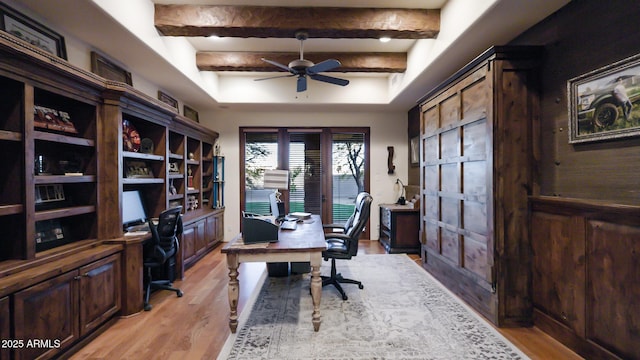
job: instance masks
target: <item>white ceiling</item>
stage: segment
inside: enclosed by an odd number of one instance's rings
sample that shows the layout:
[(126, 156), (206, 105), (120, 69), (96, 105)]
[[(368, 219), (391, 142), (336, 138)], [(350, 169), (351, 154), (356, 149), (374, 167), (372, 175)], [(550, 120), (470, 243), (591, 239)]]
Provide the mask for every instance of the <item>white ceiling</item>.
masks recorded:
[[(292, 109), (359, 111), (405, 111), (414, 106), (419, 98), (488, 47), (507, 43), (522, 32), (566, 4), (569, 0), (354, 0), (204, 0), (13, 0), (16, 5), (36, 14), (51, 27), (83, 41), (127, 67), (134, 75), (134, 87), (138, 76), (153, 84), (184, 102), (199, 109), (246, 109), (262, 111)], [(295, 77), (256, 82), (252, 80), (275, 73), (211, 73), (198, 71), (195, 65), (195, 51), (299, 51), (299, 42), (294, 39), (223, 38), (218, 40), (203, 38), (184, 39), (159, 36), (153, 25), (153, 3), (164, 4), (199, 4), (222, 5), (371, 7), (402, 8), (441, 8), (441, 32), (435, 40), (395, 40), (385, 43), (370, 39), (308, 39), (304, 44), (305, 52), (344, 51), (408, 52), (408, 70), (403, 74), (365, 74), (347, 73), (331, 75), (349, 79), (351, 83), (346, 88), (310, 80), (308, 92), (295, 93)]]

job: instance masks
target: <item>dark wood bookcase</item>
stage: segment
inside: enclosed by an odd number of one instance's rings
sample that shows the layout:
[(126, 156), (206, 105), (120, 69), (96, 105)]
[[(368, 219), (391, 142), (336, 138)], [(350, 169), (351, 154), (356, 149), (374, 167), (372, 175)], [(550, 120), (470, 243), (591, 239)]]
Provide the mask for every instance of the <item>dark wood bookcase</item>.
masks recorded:
[[(0, 335), (3, 339), (16, 338), (61, 339), (61, 347), (52, 349), (0, 350), (0, 358), (54, 358), (79, 346), (98, 329), (108, 325), (116, 315), (126, 316), (142, 310), (142, 238), (124, 236), (122, 220), (122, 191), (132, 189), (142, 192), (149, 217), (157, 217), (165, 208), (182, 205), (185, 230), (177, 260), (178, 276), (223, 239), (223, 209), (211, 208), (213, 172), (213, 146), (218, 136), (216, 132), (176, 113), (174, 109), (126, 84), (112, 81), (78, 68), (63, 60), (0, 32), (0, 146), (4, 167), (0, 174), (0, 227), (4, 228), (0, 246)], [(141, 148), (126, 147), (123, 120), (134, 127), (141, 140)]]

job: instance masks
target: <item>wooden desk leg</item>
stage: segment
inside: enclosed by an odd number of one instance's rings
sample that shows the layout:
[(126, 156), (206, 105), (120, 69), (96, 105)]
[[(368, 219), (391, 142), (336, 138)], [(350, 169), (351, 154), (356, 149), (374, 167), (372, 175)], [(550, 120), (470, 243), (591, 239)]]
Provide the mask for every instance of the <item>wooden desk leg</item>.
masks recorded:
[(314, 331), (318, 331), (321, 323), (320, 308), (321, 297), (322, 287), (322, 281), (320, 275), (320, 268), (322, 260), (321, 253), (313, 253), (311, 256), (310, 262), (312, 270), (311, 273), (312, 277), (310, 286), (314, 310), (312, 316), (312, 322), (314, 327)]
[(227, 254), (227, 260), (229, 271), (229, 276), (228, 293), (230, 308), (229, 326), (232, 333), (235, 333), (238, 325), (238, 315), (237, 310), (239, 295), (239, 290), (238, 269), (239, 263), (237, 254)]

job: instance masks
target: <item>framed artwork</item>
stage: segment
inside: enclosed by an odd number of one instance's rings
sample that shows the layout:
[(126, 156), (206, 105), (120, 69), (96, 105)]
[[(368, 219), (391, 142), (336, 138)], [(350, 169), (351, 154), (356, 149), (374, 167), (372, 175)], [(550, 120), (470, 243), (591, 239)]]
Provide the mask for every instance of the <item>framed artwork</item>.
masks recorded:
[(66, 60), (67, 56), (64, 38), (58, 33), (31, 19), (2, 3), (0, 3), (0, 28), (18, 38), (27, 42), (36, 47)]
[(131, 160), (126, 163), (125, 169), (126, 177), (129, 178), (154, 178), (153, 173), (146, 162), (142, 161), (135, 160)]
[(419, 136), (415, 136), (410, 139), (410, 162), (412, 166), (418, 166), (419, 164)]
[(70, 115), (66, 112), (48, 108), (43, 106), (34, 105), (34, 127), (77, 134), (78, 132), (74, 124), (71, 120)]
[(640, 54), (595, 70), (569, 80), (567, 85), (569, 116), (569, 143), (579, 143), (621, 138), (640, 135)]
[(159, 90), (158, 93), (158, 99), (163, 102), (169, 105), (179, 111), (178, 101), (172, 97), (165, 93)]
[(40, 251), (45, 250), (70, 242), (70, 239), (66, 235), (68, 232), (65, 226), (57, 219), (45, 220), (36, 222), (36, 251)]
[(186, 105), (183, 105), (183, 112), (184, 116), (195, 121), (199, 123), (199, 119), (198, 112), (191, 108)]
[(103, 56), (93, 51), (91, 53), (91, 71), (96, 74), (110, 80), (118, 81), (132, 86), (132, 78), (131, 73), (116, 65), (114, 63)]

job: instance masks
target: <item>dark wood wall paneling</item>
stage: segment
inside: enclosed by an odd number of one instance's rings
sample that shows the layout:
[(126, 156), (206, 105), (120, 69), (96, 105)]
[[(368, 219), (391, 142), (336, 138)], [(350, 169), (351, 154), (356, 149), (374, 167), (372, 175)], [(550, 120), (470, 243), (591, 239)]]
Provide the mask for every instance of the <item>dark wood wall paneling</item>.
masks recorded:
[(546, 54), (542, 70), (541, 157), (539, 164), (541, 195), (558, 196), (572, 198), (606, 200), (615, 203), (640, 205), (640, 137), (573, 145), (568, 143), (568, 107), (567, 80), (640, 53), (640, 37), (637, 30), (640, 17), (640, 2), (633, 0), (602, 1), (598, 0), (584, 0), (572, 2), (526, 32), (513, 41), (511, 45), (544, 45)]
[(640, 18), (640, 2), (633, 0), (602, 1), (598, 0), (584, 0), (572, 2), (515, 39), (511, 45), (542, 45), (546, 49), (542, 69), (541, 110), (539, 136), (540, 153), (534, 171), (540, 188), (537, 197), (532, 198), (531, 239), (533, 258), (532, 295), (535, 309), (534, 324), (587, 358), (640, 358), (638, 327), (640, 312), (632, 303), (640, 296), (638, 257), (640, 246), (640, 137), (569, 145), (567, 80), (640, 53), (640, 38), (637, 34), (637, 23)]
[(635, 206), (609, 205), (602, 202), (567, 200), (556, 197), (538, 197), (533, 199), (531, 216), (533, 263), (533, 298), (535, 310), (534, 321), (536, 325), (586, 358), (613, 358), (640, 359), (640, 336), (637, 331), (640, 320), (640, 312), (635, 304), (640, 296), (640, 288), (637, 281), (640, 276), (639, 256), (640, 250), (640, 215)]

